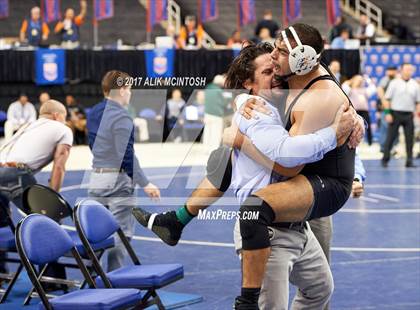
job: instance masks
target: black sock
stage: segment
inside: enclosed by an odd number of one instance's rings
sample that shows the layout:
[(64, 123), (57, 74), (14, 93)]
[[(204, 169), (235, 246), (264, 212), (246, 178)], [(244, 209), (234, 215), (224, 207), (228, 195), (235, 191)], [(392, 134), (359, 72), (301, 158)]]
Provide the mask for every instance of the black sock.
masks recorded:
[(259, 299), (260, 293), (261, 288), (241, 288), (241, 295), (244, 299), (250, 303), (257, 304)]

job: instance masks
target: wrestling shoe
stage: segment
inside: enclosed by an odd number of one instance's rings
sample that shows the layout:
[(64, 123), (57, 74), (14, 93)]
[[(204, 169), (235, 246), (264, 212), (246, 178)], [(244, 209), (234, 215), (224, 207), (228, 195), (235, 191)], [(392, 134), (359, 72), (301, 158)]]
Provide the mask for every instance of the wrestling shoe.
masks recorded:
[(178, 242), (181, 236), (184, 226), (178, 219), (175, 211), (172, 211), (159, 214), (155, 213), (153, 214), (146, 211), (140, 208), (133, 208), (132, 212), (137, 221), (143, 226), (154, 232), (162, 241), (171, 246), (175, 246)]
[(237, 296), (239, 297), (236, 297), (235, 302), (233, 308), (235, 310), (259, 310), (258, 304), (250, 301), (241, 296)]

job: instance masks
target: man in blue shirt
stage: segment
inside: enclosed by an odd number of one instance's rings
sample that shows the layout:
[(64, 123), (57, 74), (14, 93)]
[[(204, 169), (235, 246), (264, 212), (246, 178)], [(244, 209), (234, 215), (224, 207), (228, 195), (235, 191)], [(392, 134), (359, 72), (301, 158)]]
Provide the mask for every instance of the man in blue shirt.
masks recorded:
[[(125, 233), (130, 238), (133, 234), (133, 218), (131, 214), (132, 208), (135, 204), (135, 187), (137, 183), (151, 199), (160, 199), (160, 191), (154, 184), (150, 183), (140, 166), (134, 151), (134, 129), (133, 122), (126, 108), (129, 103), (131, 95), (130, 86), (126, 86), (122, 81), (126, 81), (130, 76), (126, 73), (114, 70), (106, 73), (102, 81), (102, 88), (105, 99), (93, 107), (87, 120), (89, 146), (93, 154), (92, 171), (89, 184), (89, 196), (95, 198), (109, 208)], [(119, 237), (116, 246), (108, 252), (108, 270), (111, 271), (122, 266), (124, 261), (125, 251), (123, 245), (119, 243)]]

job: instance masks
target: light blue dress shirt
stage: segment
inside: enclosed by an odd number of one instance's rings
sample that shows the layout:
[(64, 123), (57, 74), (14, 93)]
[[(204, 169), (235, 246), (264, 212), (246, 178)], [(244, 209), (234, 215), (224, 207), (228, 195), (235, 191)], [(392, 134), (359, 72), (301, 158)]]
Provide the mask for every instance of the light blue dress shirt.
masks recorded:
[[(249, 120), (242, 117), (237, 111), (232, 119), (238, 126), (241, 132), (249, 138), (258, 150), (273, 161), (285, 167), (295, 167), (299, 165), (314, 162), (321, 160), (326, 153), (336, 148), (336, 132), (330, 127), (321, 129), (312, 134), (303, 135), (291, 137), (285, 128), (278, 111), (275, 107), (267, 102), (267, 107), (272, 111), (272, 115), (266, 115), (261, 113), (257, 113), (258, 119), (253, 118)], [(235, 149), (233, 162), (232, 187), (240, 203), (241, 203), (252, 193), (270, 184), (272, 171), (259, 164), (239, 150)]]

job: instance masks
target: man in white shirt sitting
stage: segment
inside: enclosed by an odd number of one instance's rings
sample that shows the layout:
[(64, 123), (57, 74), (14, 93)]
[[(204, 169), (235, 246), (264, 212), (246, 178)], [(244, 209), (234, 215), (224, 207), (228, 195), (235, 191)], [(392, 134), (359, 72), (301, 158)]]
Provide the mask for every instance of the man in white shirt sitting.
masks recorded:
[(6, 141), (10, 139), (15, 132), (21, 127), (28, 123), (35, 121), (37, 116), (36, 110), (32, 103), (29, 102), (27, 95), (21, 94), (18, 100), (12, 103), (9, 107), (7, 113), (7, 120), (5, 123), (5, 137)]

